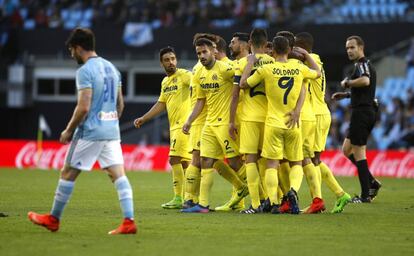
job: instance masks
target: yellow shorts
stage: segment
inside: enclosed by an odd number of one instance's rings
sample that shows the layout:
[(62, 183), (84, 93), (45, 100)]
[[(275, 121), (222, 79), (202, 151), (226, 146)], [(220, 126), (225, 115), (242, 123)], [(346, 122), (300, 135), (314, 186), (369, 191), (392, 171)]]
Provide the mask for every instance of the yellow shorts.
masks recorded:
[(301, 127), (300, 125), (302, 135), (303, 145), (303, 154), (304, 158), (313, 158), (314, 156), (314, 150), (315, 136), (316, 122), (314, 121), (310, 121), (302, 120), (301, 123)]
[(328, 136), (331, 123), (331, 115), (329, 114), (326, 114), (322, 115), (316, 115), (316, 130), (315, 135), (314, 152), (322, 152), (325, 150), (326, 142)]
[(264, 127), (264, 123), (262, 122), (242, 121), (240, 127), (240, 153), (245, 154), (256, 154), (260, 151), (262, 150), (263, 145)]
[(302, 142), (301, 129), (296, 127), (291, 129), (281, 128), (265, 125), (263, 148), (261, 156), (265, 158), (283, 160), (281, 159), (285, 158), (290, 161), (299, 161), (303, 160)]
[(187, 159), (191, 159), (190, 148), (190, 146), (189, 135), (184, 134), (181, 129), (177, 128), (179, 129), (170, 130), (170, 147), (169, 156), (176, 156), (181, 157)]
[(216, 159), (231, 158), (235, 157), (239, 155), (239, 149), (237, 141), (235, 141), (230, 137), (228, 129), (228, 125), (215, 126), (205, 125), (202, 131), (201, 140), (200, 153), (202, 157), (206, 157)]
[(190, 151), (197, 150), (199, 151), (200, 149), (200, 143), (202, 131), (204, 124), (196, 124), (198, 125), (193, 125), (190, 130), (190, 139), (191, 147)]

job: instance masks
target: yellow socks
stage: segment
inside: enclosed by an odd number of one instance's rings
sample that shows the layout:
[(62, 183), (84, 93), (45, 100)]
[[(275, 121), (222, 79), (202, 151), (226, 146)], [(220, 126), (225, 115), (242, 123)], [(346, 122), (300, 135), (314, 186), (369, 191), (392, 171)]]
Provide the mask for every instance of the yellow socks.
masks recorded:
[(257, 209), (260, 205), (259, 189), (260, 179), (258, 168), (256, 163), (247, 163), (246, 166), (247, 183), (252, 204), (253, 209)]
[(339, 184), (336, 179), (333, 175), (331, 170), (330, 169), (325, 163), (321, 162), (319, 166), (321, 171), (322, 179), (327, 185), (332, 192), (338, 197), (341, 197), (344, 193), (343, 189), (342, 188)]
[(182, 166), (180, 162), (179, 164), (172, 165), (172, 169), (173, 185), (174, 192), (176, 196), (178, 196), (183, 197), (183, 193), (184, 177), (184, 171)]
[[(186, 191), (185, 196), (185, 200), (193, 200), (193, 202), (198, 201), (198, 195), (197, 195), (199, 191), (200, 177), (201, 173), (199, 168), (195, 166), (190, 164), (185, 173), (186, 179), (185, 189)], [(198, 190), (197, 188), (198, 185)]]
[(301, 165), (295, 165), (291, 167), (289, 173), (289, 178), (290, 188), (293, 188), (297, 193), (299, 190), (302, 182), (303, 176), (303, 170)]
[(321, 191), (321, 186), (318, 180), (317, 170), (313, 164), (314, 163), (310, 163), (303, 167), (303, 171), (305, 175), (310, 191), (310, 192), (312, 199), (318, 197), (318, 198), (322, 198)]
[(217, 170), (221, 176), (231, 183), (237, 190), (241, 189), (243, 187), (244, 183), (242, 182), (237, 174), (232, 168), (222, 161), (216, 161), (214, 164), (213, 168)]
[(260, 200), (264, 200), (268, 198), (267, 193), (265, 189), (265, 174), (267, 166), (266, 165), (267, 160), (264, 158), (260, 158), (257, 162), (258, 169), (259, 171), (260, 179), (259, 192)]
[(200, 191), (199, 200), (199, 204), (205, 207), (209, 206), (209, 198), (211, 189), (213, 185), (214, 179), (214, 170), (213, 168), (210, 168), (206, 169), (202, 169), (201, 174)]
[(290, 186), (289, 175), (290, 169), (289, 162), (284, 162), (280, 164), (279, 169), (278, 175), (280, 182), (279, 181), (279, 186), (285, 196), (290, 189)]
[(277, 169), (273, 168), (270, 168), (266, 170), (265, 178), (266, 182), (266, 190), (268, 194), (271, 204), (278, 204), (278, 197), (277, 193), (278, 187), (278, 176)]

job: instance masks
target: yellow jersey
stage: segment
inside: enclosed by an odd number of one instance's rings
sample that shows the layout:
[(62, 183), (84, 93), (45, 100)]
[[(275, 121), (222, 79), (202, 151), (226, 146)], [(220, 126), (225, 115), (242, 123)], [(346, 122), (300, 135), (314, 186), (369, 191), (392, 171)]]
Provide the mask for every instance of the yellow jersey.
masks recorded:
[(321, 71), (321, 77), (317, 79), (313, 80), (310, 81), (310, 86), (311, 102), (315, 115), (330, 114), (330, 111), (325, 101), (326, 85), (326, 80), (325, 73), (323, 68), (323, 64), (321, 60), (319, 55), (312, 53), (310, 55), (319, 67)]
[(220, 60), (220, 61), (224, 62), (229, 65), (233, 67), (235, 63), (236, 62), (232, 60), (227, 57), (225, 57)]
[[(242, 98), (242, 102), (243, 107), (240, 119), (244, 121), (265, 122), (267, 110), (267, 100), (264, 85), (263, 83), (260, 83), (255, 86), (250, 88), (243, 93)], [(257, 54), (255, 55), (258, 60), (258, 62), (254, 64), (251, 73), (252, 74), (260, 67), (267, 64), (271, 64), (275, 63), (274, 58), (266, 54)], [(237, 84), (239, 83), (244, 70), (247, 64), (247, 57), (243, 57), (238, 61), (238, 65), (235, 68), (235, 76), (234, 80)]]
[(297, 62), (288, 61), (284, 63), (280, 62), (276, 62), (273, 64), (269, 64), (258, 68), (255, 73), (250, 76), (247, 80), (248, 86), (253, 87), (264, 81), (266, 96), (268, 100), (268, 109), (266, 119), (266, 125), (287, 129), (285, 122), (287, 122), (289, 117), (285, 115), (294, 109), (296, 105), (301, 91), (303, 80), (307, 78), (313, 79), (317, 77), (317, 72), (310, 69), (306, 66)]
[(165, 102), (170, 126), (170, 131), (178, 128), (182, 128), (188, 116), (189, 112), (190, 102), (190, 89), (189, 89), (191, 78), (191, 72), (184, 69), (178, 69), (174, 74), (170, 76), (166, 76), (162, 81), (161, 86), (161, 92), (158, 101), (161, 102)]
[[(190, 87), (190, 102), (191, 100), (190, 107), (190, 112), (193, 110), (195, 105), (197, 101), (197, 87), (194, 86), (194, 81), (197, 81), (198, 72), (203, 66), (200, 61), (198, 61), (192, 70), (192, 74), (193, 74)], [(204, 125), (207, 115), (207, 108), (205, 105), (202, 111), (192, 124), (193, 125)]]
[(194, 80), (194, 85), (196, 87), (197, 98), (205, 98), (207, 110), (206, 125), (228, 125), (230, 120), (230, 107), (232, 91), (234, 72), (233, 68), (229, 65), (221, 61), (216, 60), (212, 68), (208, 70), (204, 66), (197, 72), (197, 76)]

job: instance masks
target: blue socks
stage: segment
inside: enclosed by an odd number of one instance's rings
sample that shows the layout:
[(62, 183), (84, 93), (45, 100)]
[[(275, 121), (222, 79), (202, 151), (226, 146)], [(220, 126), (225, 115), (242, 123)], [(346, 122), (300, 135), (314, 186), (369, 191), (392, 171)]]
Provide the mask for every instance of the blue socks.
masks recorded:
[(52, 215), (57, 218), (60, 219), (60, 218), (65, 207), (65, 206), (69, 200), (73, 191), (74, 186), (74, 182), (72, 181), (68, 181), (61, 179), (59, 179), (58, 185), (56, 189), (54, 200), (51, 212), (51, 216)]
[(133, 219), (134, 217), (133, 196), (131, 187), (128, 179), (127, 176), (123, 176), (119, 178), (114, 182), (114, 183), (116, 190), (117, 190), (121, 208), (124, 218)]

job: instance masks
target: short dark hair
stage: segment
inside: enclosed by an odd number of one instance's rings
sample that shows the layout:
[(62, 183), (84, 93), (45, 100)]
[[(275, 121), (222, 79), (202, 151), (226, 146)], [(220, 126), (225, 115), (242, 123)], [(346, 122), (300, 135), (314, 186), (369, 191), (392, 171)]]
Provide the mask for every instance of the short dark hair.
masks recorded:
[(205, 38), (215, 43), (216, 43), (217, 39), (217, 36), (213, 34), (207, 33), (196, 33), (193, 38), (193, 45), (195, 46), (197, 45), (195, 45), (197, 40), (201, 38)]
[(303, 48), (309, 52), (311, 52), (313, 48), (314, 43), (314, 39), (312, 35), (310, 33), (306, 32), (302, 32), (295, 35), (295, 46), (298, 46)]
[(166, 47), (165, 47), (161, 49), (160, 48), (159, 55), (160, 61), (162, 61), (162, 58), (164, 54), (169, 53), (173, 53), (176, 57), (176, 53), (173, 47), (169, 46), (168, 46)]
[(220, 36), (216, 36), (217, 40), (216, 41), (216, 47), (217, 51), (222, 53), (226, 53), (227, 48), (227, 44), (225, 40)]
[(268, 48), (272, 48), (273, 50), (273, 43), (270, 41), (268, 41), (266, 47)]
[(94, 51), (95, 49), (95, 36), (91, 29), (86, 28), (82, 28), (78, 27), (73, 30), (70, 35), (65, 44), (67, 48), (73, 48), (71, 47), (79, 46), (83, 48), (84, 50), (89, 51)]
[(195, 43), (196, 48), (198, 46), (205, 46), (203, 45), (210, 47), (214, 47), (213, 44), (214, 43), (210, 40), (206, 38), (199, 38)]
[(293, 33), (289, 31), (280, 31), (276, 33), (276, 36), (282, 36), (286, 38), (287, 38), (287, 39), (289, 43), (289, 47), (293, 48), (295, 44), (295, 37)]
[(272, 43), (273, 45), (273, 50), (274, 50), (276, 54), (288, 54), (289, 50), (289, 41), (286, 37), (282, 36), (275, 36)]
[(257, 47), (261, 47), (267, 43), (267, 33), (265, 29), (255, 28), (254, 28), (251, 33), (250, 35), (250, 39), (252, 43), (253, 46), (259, 48)]
[(364, 41), (363, 40), (360, 36), (354, 35), (350, 36), (349, 36), (346, 41), (353, 40), (355, 40), (356, 41), (358, 46), (360, 46), (364, 47), (365, 45)]
[(241, 41), (248, 42), (249, 40), (249, 35), (250, 34), (241, 32), (237, 32), (233, 34), (233, 37), (235, 37), (239, 39), (239, 41)]

